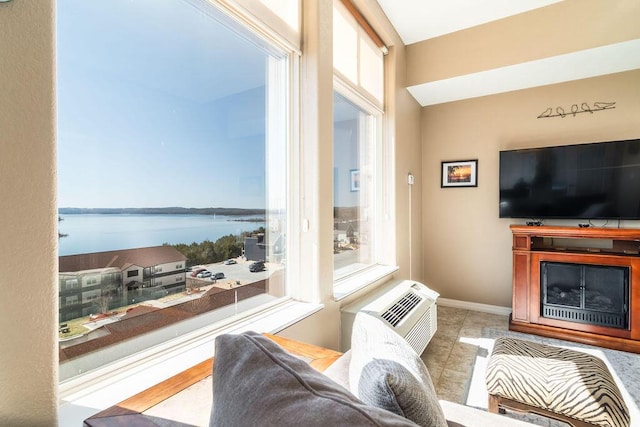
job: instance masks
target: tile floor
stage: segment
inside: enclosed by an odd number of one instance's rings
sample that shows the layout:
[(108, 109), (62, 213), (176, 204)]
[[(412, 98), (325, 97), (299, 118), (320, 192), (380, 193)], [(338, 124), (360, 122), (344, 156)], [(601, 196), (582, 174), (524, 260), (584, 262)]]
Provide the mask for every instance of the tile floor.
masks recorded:
[(508, 316), (491, 314), (443, 306), (438, 305), (437, 317), (437, 332), (421, 356), (428, 368), (439, 399), (464, 404), (468, 384), (473, 368), (478, 347), (466, 341), (481, 337), (482, 328), (487, 327), (508, 330)]

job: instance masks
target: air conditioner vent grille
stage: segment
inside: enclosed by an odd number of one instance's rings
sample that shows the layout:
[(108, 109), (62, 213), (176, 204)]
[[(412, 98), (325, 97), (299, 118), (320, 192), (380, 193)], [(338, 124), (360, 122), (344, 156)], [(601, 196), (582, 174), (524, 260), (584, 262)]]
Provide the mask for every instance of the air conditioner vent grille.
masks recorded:
[(394, 327), (405, 318), (408, 313), (424, 299), (413, 292), (409, 292), (385, 311), (381, 317)]

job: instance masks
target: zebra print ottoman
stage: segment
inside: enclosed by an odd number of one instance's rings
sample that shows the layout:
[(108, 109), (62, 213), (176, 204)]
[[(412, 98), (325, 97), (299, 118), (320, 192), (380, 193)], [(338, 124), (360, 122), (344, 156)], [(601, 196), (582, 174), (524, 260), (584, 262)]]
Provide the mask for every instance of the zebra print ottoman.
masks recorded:
[(486, 371), (486, 382), (489, 395), (489, 411), (496, 413), (505, 408), (534, 413), (563, 421), (575, 426), (592, 426), (625, 427), (630, 425), (630, 417), (628, 409), (615, 382), (603, 361), (586, 353), (511, 338), (501, 337), (496, 340)]

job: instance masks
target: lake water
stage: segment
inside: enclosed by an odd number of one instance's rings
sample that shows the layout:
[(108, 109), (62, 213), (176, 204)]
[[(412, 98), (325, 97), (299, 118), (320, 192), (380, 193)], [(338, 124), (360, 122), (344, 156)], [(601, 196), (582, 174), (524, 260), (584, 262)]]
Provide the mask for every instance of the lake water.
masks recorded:
[[(162, 245), (164, 243), (170, 244), (200, 242), (206, 240), (215, 241), (226, 234), (238, 235), (245, 231), (252, 231), (266, 225), (262, 217), (249, 217), (214, 215), (175, 215), (167, 214), (151, 215), (129, 214), (69, 214), (60, 216), (64, 219), (59, 222), (59, 232), (68, 235), (59, 239), (59, 256)], [(253, 219), (257, 221), (236, 221)]]

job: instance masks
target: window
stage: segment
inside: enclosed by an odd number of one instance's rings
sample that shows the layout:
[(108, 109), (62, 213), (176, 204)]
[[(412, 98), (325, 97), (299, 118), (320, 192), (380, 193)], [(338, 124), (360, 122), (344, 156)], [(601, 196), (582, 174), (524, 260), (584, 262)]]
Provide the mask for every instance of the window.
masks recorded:
[[(287, 229), (289, 158), (293, 51), (271, 35), (258, 33), (260, 26), (243, 26), (249, 17), (239, 17), (232, 6), (219, 7), (216, 0), (115, 0), (107, 2), (88, 2), (81, 0), (58, 0), (57, 18), (58, 197), (60, 221), (59, 260), (61, 275), (90, 270), (113, 274), (114, 280), (100, 282), (98, 293), (83, 301), (82, 314), (60, 307), (60, 319), (81, 326), (88, 321), (87, 314), (106, 316), (117, 323), (108, 333), (87, 328), (80, 340), (68, 339), (60, 348), (60, 377), (62, 381), (192, 331), (226, 322), (288, 297), (285, 264)], [(151, 283), (151, 272), (162, 272), (162, 266), (196, 265), (226, 275), (216, 283), (189, 273), (181, 274), (164, 289), (159, 281)], [(225, 266), (222, 261), (241, 256), (245, 236), (261, 235), (249, 261), (266, 260), (265, 270), (251, 273), (246, 266)], [(194, 288), (206, 291), (217, 285), (217, 292), (189, 292)], [(225, 285), (241, 282), (241, 288), (230, 290)], [(158, 320), (168, 306), (166, 319)]]
[(91, 291), (87, 291), (82, 293), (82, 301), (85, 302), (90, 302), (95, 300), (101, 296), (102, 292), (101, 290), (93, 290)]
[(383, 54), (340, 1), (334, 1), (334, 95), (333, 128), (334, 133), (333, 158), (334, 227), (333, 231), (334, 253), (334, 278), (336, 282), (388, 261), (380, 247), (385, 239), (382, 224), (384, 200), (388, 198), (387, 191), (390, 173), (384, 154), (387, 149), (382, 136), (382, 112), (384, 87)]
[(333, 30), (334, 44), (333, 59), (335, 72), (340, 78), (351, 85), (360, 95), (368, 98), (381, 109), (384, 101), (384, 59), (383, 50), (369, 37), (367, 33), (339, 0), (334, 0), (334, 23)]
[(379, 114), (368, 111), (348, 99), (336, 91), (334, 97), (334, 250), (334, 279), (339, 279), (376, 263), (375, 242), (375, 228), (377, 212), (376, 203), (377, 174), (376, 161), (376, 148), (378, 140)]

